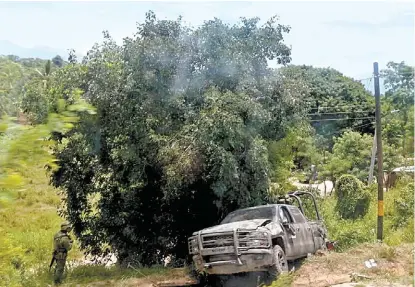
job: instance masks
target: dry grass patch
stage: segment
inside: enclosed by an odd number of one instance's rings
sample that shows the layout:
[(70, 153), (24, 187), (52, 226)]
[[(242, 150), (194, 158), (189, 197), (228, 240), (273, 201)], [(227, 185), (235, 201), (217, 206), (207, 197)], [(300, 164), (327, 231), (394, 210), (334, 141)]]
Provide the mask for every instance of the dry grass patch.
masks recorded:
[[(413, 260), (414, 254), (414, 249), (412, 244), (406, 244), (395, 247), (390, 247), (383, 244), (364, 244), (347, 252), (341, 253), (326, 253), (320, 256), (314, 256), (306, 260), (295, 276), (293, 285), (298, 287), (303, 286), (324, 287), (342, 283), (351, 282), (353, 277), (360, 278), (359, 281), (369, 280), (380, 283), (391, 283), (395, 282), (405, 284), (410, 284), (413, 280), (413, 274), (414, 264)], [(375, 259), (378, 267), (370, 268), (365, 267), (365, 261), (370, 259)]]

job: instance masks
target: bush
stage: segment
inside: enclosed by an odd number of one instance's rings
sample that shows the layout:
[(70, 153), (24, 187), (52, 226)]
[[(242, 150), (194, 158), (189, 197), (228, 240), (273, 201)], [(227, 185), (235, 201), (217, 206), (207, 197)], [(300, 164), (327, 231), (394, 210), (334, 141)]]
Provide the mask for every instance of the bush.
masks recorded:
[(321, 202), (321, 213), (327, 228), (330, 240), (334, 240), (338, 242), (337, 247), (339, 251), (343, 251), (358, 244), (366, 242), (374, 242), (376, 234), (376, 205), (374, 200), (370, 206), (366, 216), (352, 220), (342, 219), (336, 209), (336, 198), (327, 198)]
[[(342, 218), (337, 210), (336, 197), (330, 197), (320, 200), (319, 204), (321, 213), (328, 230), (329, 238), (338, 242), (338, 251), (344, 251), (361, 243), (372, 243), (376, 242), (377, 215), (377, 200), (376, 195), (377, 185), (372, 185), (364, 190), (369, 193), (369, 202), (368, 209), (365, 215), (355, 219), (346, 219)], [(407, 210), (401, 206), (402, 202), (409, 203), (408, 207), (410, 207), (410, 203), (413, 198), (411, 194), (413, 191), (413, 183), (405, 180), (400, 180), (395, 187), (386, 192), (384, 196), (385, 211), (384, 218), (384, 235), (383, 242), (391, 246), (397, 246), (403, 243), (414, 243), (414, 220), (412, 216), (413, 208)]]
[(412, 217), (413, 219), (414, 205), (414, 183), (410, 183), (408, 184), (397, 188), (400, 192), (397, 198), (394, 200), (393, 205), (395, 211), (394, 218), (394, 225), (393, 223), (394, 228), (405, 226)]
[(336, 187), (336, 194), (337, 198), (336, 209), (342, 219), (356, 219), (364, 216), (367, 212), (369, 207), (370, 201), (370, 195), (369, 191), (363, 188), (363, 184), (353, 175), (342, 175), (338, 181)]

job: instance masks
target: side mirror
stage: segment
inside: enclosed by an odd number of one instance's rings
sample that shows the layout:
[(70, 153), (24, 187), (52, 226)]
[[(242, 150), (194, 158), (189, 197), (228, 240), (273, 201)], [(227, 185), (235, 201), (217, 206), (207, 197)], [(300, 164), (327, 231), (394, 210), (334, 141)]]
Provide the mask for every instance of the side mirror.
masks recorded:
[(286, 219), (288, 218), (283, 218), (282, 222), (283, 226), (288, 226), (289, 224), (288, 220)]

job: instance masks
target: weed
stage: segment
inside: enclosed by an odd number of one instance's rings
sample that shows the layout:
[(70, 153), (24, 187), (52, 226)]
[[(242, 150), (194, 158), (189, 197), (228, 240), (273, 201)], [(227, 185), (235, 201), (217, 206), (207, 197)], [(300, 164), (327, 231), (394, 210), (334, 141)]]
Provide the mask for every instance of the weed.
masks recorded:
[(271, 287), (284, 287), (291, 286), (293, 281), (294, 277), (292, 273), (288, 273), (280, 275), (280, 277), (270, 285), (268, 286)]
[[(368, 212), (364, 217), (354, 220), (349, 220), (341, 219), (337, 214), (335, 208), (336, 202), (335, 198), (331, 197), (319, 200), (319, 205), (331, 239), (338, 241), (338, 250), (343, 251), (362, 243), (372, 243), (376, 242), (377, 209), (376, 190), (375, 185), (368, 188), (371, 195), (371, 199)], [(413, 185), (409, 182), (404, 182), (399, 183), (396, 187), (388, 191), (385, 195), (384, 199), (385, 205), (384, 228), (384, 242), (391, 246), (396, 246), (405, 243), (410, 243), (414, 242), (414, 219), (398, 211), (396, 202), (400, 202), (401, 196), (405, 195), (407, 197), (408, 191)], [(397, 221), (402, 222), (401, 226), (396, 224)]]
[[(129, 278), (143, 278), (148, 276), (167, 275), (171, 273), (172, 269), (162, 268), (146, 268), (138, 269), (120, 268), (117, 266), (107, 267), (99, 265), (86, 265), (76, 267), (66, 273), (64, 280), (66, 285), (67, 283), (70, 287), (73, 284), (86, 284), (97, 281), (116, 280), (125, 280)], [(45, 268), (41, 268), (39, 271), (33, 274), (23, 287), (35, 287), (46, 286), (53, 281), (52, 274)]]
[(388, 261), (394, 261), (397, 255), (395, 248), (387, 246), (385, 246), (381, 248), (378, 254), (378, 255), (379, 258), (383, 258), (387, 260)]

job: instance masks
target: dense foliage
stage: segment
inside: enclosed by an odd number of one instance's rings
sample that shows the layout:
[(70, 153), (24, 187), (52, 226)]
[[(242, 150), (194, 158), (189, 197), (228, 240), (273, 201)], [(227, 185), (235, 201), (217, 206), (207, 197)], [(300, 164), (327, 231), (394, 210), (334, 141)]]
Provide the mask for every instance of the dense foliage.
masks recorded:
[(23, 184), (24, 174), (27, 167), (42, 164), (53, 170), (57, 170), (56, 158), (52, 153), (52, 149), (55, 145), (51, 137), (53, 133), (64, 134), (70, 130), (79, 119), (78, 112), (83, 112), (94, 113), (94, 109), (80, 98), (74, 105), (66, 105), (65, 100), (58, 100), (60, 108), (57, 112), (49, 114), (46, 123), (32, 127), (25, 127), (15, 122), (12, 118), (4, 117), (0, 119), (0, 197), (3, 196), (4, 191), (16, 188)]
[(407, 65), (403, 62), (397, 63), (393, 62), (389, 62), (386, 69), (381, 73), (385, 80), (385, 86), (386, 90), (385, 95), (385, 112), (384, 112), (386, 136), (390, 142), (401, 149), (399, 153), (404, 156), (413, 155), (414, 151), (414, 91), (415, 87), (414, 68)]
[(355, 176), (349, 175), (344, 175), (339, 178), (336, 187), (336, 196), (337, 200), (336, 209), (342, 219), (355, 219), (364, 216), (367, 212), (369, 207), (370, 199), (371, 195), (369, 191), (364, 188), (362, 183)]
[(124, 40), (124, 46), (119, 46), (105, 33), (105, 41), (91, 50), (83, 61), (80, 69), (85, 72), (79, 79), (79, 86), (83, 88), (85, 96), (97, 109), (97, 115), (86, 119), (69, 137), (64, 138), (57, 154), (61, 167), (54, 177), (55, 185), (63, 187), (67, 196), (65, 214), (74, 225), (74, 229), (84, 248), (94, 254), (102, 252), (103, 243), (110, 245), (124, 263), (135, 260), (145, 264), (157, 263), (164, 254), (171, 253), (183, 258), (187, 253), (187, 238), (193, 231), (216, 223), (228, 212), (237, 208), (266, 202), (269, 189), (269, 160), (266, 140), (283, 138), (288, 124), (301, 117), (301, 89), (296, 88), (292, 79), (276, 78), (267, 66), (267, 60), (275, 59), (282, 65), (290, 61), (290, 49), (283, 44), (283, 33), (288, 32), (288, 27), (277, 24), (275, 17), (260, 27), (257, 19), (243, 19), (239, 25), (230, 26), (217, 19), (206, 23), (197, 29), (184, 27), (180, 19), (176, 21), (157, 20), (153, 13), (148, 13), (145, 23), (139, 25), (136, 38)]
[[(185, 26), (182, 21), (159, 20), (150, 11), (133, 38), (126, 38), (120, 47), (105, 31), (103, 43), (95, 45), (80, 63), (72, 52), (67, 63), (59, 55), (50, 60), (25, 59), (9, 56), (0, 59), (0, 101), (0, 112), (17, 116), (21, 109), (31, 126), (24, 129), (15, 122), (4, 119), (1, 123), (0, 146), (0, 192), (21, 182), (22, 166), (41, 163), (54, 167), (53, 184), (63, 191), (62, 215), (74, 224), (74, 231), (84, 252), (95, 254), (116, 252), (121, 263), (157, 264), (167, 253), (183, 259), (187, 254), (187, 238), (192, 232), (217, 223), (231, 210), (272, 201), (274, 196), (294, 189), (292, 179), (309, 172), (311, 165), (317, 166), (318, 180), (329, 179), (336, 183), (336, 196), (323, 201), (323, 213), (328, 216), (329, 231), (346, 246), (371, 239), (371, 231), (356, 233), (354, 226), (372, 221), (367, 211), (375, 203), (360, 181), (365, 181), (368, 175), (373, 136), (374, 100), (361, 84), (333, 69), (287, 65), (291, 60), (291, 49), (282, 41), (291, 28), (278, 24), (276, 16), (260, 27), (258, 18), (248, 19), (242, 18), (240, 23), (232, 26), (217, 19), (206, 22), (196, 29)], [(413, 147), (413, 109), (411, 103), (413, 70), (403, 63), (390, 63), (383, 73), (388, 94), (382, 102), (384, 141), (384, 166), (387, 172), (400, 165)], [(409, 229), (410, 220), (404, 208), (413, 205), (406, 190), (393, 206), (393, 230)], [(268, 67), (268, 60), (276, 60), (283, 68), (272, 69)], [(96, 108), (96, 114), (79, 112), (92, 110), (90, 104)]]
[[(25, 84), (32, 80), (44, 76), (45, 70), (48, 64), (48, 60), (29, 58), (20, 58), (16, 56), (11, 55), (7, 56), (0, 56), (0, 116), (7, 114), (10, 116), (18, 116), (20, 111), (21, 102), (25, 92)], [(49, 64), (49, 72), (55, 71), (58, 66), (54, 64)]]
[(280, 73), (288, 77), (300, 80), (300, 84), (307, 86), (307, 91), (304, 95), (306, 99), (308, 107), (308, 115), (312, 125), (316, 130), (317, 134), (324, 137), (327, 148), (333, 145), (332, 137), (339, 135), (347, 129), (351, 129), (358, 132), (370, 133), (374, 133), (373, 126), (369, 123), (373, 122), (375, 113), (374, 99), (360, 82), (354, 80), (331, 68), (316, 68), (309, 66), (295, 66), (291, 65), (280, 69)]

